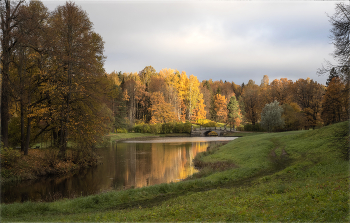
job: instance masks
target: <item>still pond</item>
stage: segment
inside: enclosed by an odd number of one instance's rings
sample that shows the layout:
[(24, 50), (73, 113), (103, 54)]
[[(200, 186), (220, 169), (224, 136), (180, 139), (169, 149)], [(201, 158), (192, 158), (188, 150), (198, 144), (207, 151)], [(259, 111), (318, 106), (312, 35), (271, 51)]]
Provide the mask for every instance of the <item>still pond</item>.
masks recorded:
[(180, 181), (197, 172), (193, 165), (192, 161), (196, 154), (207, 150), (207, 147), (226, 141), (234, 140), (236, 137), (187, 137), (179, 138), (169, 137), (144, 140), (131, 140), (111, 143), (110, 148), (102, 148), (97, 151), (101, 157), (101, 164), (96, 167), (83, 170), (71, 176), (57, 177), (48, 177), (35, 180), (7, 183), (1, 184), (1, 203), (23, 202), (28, 200), (35, 201), (51, 201), (64, 198), (70, 198), (100, 193), (112, 190), (119, 190)]

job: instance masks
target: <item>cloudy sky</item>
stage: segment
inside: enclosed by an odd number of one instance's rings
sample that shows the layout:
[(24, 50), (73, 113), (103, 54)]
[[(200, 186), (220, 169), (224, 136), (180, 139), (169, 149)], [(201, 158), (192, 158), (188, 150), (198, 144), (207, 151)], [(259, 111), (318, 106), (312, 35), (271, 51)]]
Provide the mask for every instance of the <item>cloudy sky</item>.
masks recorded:
[[(331, 27), (327, 15), (333, 15), (336, 2), (331, 1), (205, 1), (99, 1), (74, 1), (87, 12), (94, 25), (94, 31), (100, 34), (105, 42), (105, 68), (107, 72), (117, 71), (128, 72), (137, 72), (150, 65), (158, 71), (164, 68), (171, 68), (197, 76), (200, 81), (209, 79), (233, 81), (237, 84), (246, 83), (251, 79), (259, 85), (264, 75), (268, 75), (270, 80), (285, 77), (294, 81), (300, 78), (309, 77), (324, 85), (328, 76), (319, 76), (315, 73), (325, 60), (332, 60), (333, 46), (329, 37)], [(52, 11), (59, 5), (63, 5), (66, 1), (55, 1), (43, 0), (44, 4)]]

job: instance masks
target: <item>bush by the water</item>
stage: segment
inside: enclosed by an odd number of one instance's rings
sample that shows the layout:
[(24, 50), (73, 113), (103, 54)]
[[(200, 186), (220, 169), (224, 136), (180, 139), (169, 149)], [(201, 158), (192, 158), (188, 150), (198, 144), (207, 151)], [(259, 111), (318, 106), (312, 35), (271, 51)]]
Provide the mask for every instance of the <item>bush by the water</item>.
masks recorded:
[(10, 167), (14, 165), (18, 160), (21, 156), (20, 152), (17, 150), (11, 149), (13, 148), (2, 147), (0, 151), (1, 151), (0, 156), (1, 163), (1, 167)]
[(123, 128), (119, 129), (118, 128), (116, 132), (119, 133), (128, 133), (127, 129)]
[(148, 133), (159, 134), (178, 133), (191, 133), (191, 123), (189, 122), (181, 123), (183, 122), (169, 122), (171, 123), (167, 123), (161, 124), (160, 123), (154, 124), (139, 124), (134, 126), (133, 131), (137, 133)]
[(244, 131), (252, 131), (261, 132), (265, 131), (260, 124), (261, 123), (255, 123), (255, 125), (249, 124), (244, 125)]

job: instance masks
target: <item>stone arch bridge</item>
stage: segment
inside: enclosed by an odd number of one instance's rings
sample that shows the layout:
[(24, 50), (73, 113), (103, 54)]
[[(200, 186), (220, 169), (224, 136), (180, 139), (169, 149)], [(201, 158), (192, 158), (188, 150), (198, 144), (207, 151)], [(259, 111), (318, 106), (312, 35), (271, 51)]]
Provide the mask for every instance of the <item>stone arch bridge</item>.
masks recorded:
[(208, 136), (208, 133), (213, 131), (217, 133), (218, 136), (223, 136), (225, 133), (230, 132), (235, 132), (237, 131), (233, 128), (221, 127), (204, 127), (200, 126), (199, 128), (193, 128), (192, 126), (191, 132), (191, 136)]

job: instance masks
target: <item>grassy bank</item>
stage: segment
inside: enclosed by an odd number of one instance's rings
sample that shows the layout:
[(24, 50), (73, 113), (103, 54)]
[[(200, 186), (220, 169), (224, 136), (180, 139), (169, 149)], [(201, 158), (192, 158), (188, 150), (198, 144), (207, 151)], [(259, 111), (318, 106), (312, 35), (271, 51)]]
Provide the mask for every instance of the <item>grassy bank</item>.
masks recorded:
[[(202, 177), (194, 176), (190, 179), (177, 183), (157, 185), (143, 188), (112, 192), (86, 197), (82, 197), (71, 200), (63, 200), (50, 203), (30, 203), (1, 205), (1, 211), (2, 221), (132, 221), (315, 221), (330, 221), (334, 222), (349, 221), (349, 162), (342, 157), (343, 140), (337, 137), (337, 133), (343, 129), (348, 130), (348, 122), (325, 127), (317, 130), (262, 134), (239, 138), (221, 147), (207, 152), (196, 158), (197, 162), (207, 163), (202, 172)], [(214, 168), (225, 164), (225, 168)]]

